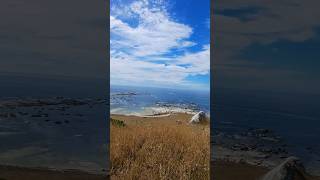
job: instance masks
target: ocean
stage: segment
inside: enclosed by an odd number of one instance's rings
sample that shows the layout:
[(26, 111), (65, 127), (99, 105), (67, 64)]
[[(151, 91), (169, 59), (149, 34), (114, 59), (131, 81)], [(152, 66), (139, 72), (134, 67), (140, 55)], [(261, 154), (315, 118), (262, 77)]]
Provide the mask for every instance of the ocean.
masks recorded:
[(261, 128), (270, 130), (280, 137), (286, 145), (290, 155), (299, 157), (303, 162), (307, 170), (314, 174), (320, 175), (320, 126), (319, 95), (303, 93), (275, 92), (269, 91), (245, 91), (226, 89), (215, 89), (214, 97), (212, 99), (212, 107), (211, 130), (212, 132), (217, 131), (229, 134), (239, 134), (251, 128)]
[(111, 85), (110, 100), (110, 112), (113, 114), (140, 115), (151, 115), (172, 112), (179, 112), (194, 113), (200, 111), (205, 111), (209, 116), (210, 110), (210, 92), (205, 90), (192, 90), (172, 89), (149, 87), (143, 87), (121, 86), (117, 86)]
[(107, 148), (109, 141), (109, 136), (107, 116), (107, 89), (106, 80), (86, 79), (77, 79), (41, 77), (7, 76), (2, 75), (0, 78), (0, 86), (1, 90), (0, 101), (0, 140), (2, 143), (0, 146), (0, 159), (1, 165), (9, 165), (27, 167), (38, 167), (60, 169), (74, 169), (103, 174), (108, 167), (107, 157), (108, 153)]

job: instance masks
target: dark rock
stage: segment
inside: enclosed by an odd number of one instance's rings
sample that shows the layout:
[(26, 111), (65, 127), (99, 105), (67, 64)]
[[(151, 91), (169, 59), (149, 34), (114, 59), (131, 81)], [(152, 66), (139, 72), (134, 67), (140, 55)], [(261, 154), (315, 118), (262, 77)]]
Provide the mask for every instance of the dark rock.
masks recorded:
[(307, 175), (304, 167), (299, 159), (295, 157), (289, 157), (282, 163), (281, 164), (270, 171), (265, 175), (263, 176), (261, 180), (307, 180)]

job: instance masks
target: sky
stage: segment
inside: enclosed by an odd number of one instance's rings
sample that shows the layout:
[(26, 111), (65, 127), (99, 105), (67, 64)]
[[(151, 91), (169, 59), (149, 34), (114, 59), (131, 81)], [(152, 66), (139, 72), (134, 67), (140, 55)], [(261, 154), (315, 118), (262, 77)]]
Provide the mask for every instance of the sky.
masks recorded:
[(103, 1), (88, 2), (87, 0), (57, 0), (53, 1), (47, 0), (31, 0), (27, 3), (22, 0), (13, 1), (9, 0), (2, 0), (0, 8), (0, 74), (12, 75), (50, 77), (58, 77), (62, 76), (73, 77), (78, 79), (85, 78), (101, 78), (106, 80), (108, 64), (105, 51), (106, 47), (105, 40), (107, 35), (106, 30), (106, 12), (105, 8), (107, 3)]
[(107, 24), (106, 9), (107, 3), (103, 1), (71, 0), (66, 1), (62, 0), (29, 0), (28, 2), (21, 0), (1, 0), (0, 13), (0, 85), (1, 93), (0, 97), (9, 96), (26, 96), (28, 97), (42, 94), (48, 96), (54, 94), (67, 94), (63, 92), (68, 92), (72, 95), (80, 92), (86, 96), (92, 96), (106, 92), (108, 81), (108, 60), (106, 54), (106, 39), (107, 35), (106, 30)]
[(246, 91), (251, 91), (259, 90), (269, 92), (279, 92), (313, 94), (319, 94), (320, 90), (320, 85), (319, 81), (320, 75), (318, 68), (320, 64), (319, 58), (320, 46), (320, 23), (319, 19), (320, 13), (318, 9), (320, 1), (314, 0), (287, 0), (283, 1), (271, 0), (267, 2), (263, 1), (247, 0), (242, 1), (232, 0), (215, 1), (214, 19), (215, 37), (213, 60), (214, 87), (224, 89), (228, 88)]
[(156, 0), (111, 0), (110, 23), (110, 68), (111, 72), (110, 77), (111, 85), (132, 85), (161, 87), (178, 88), (205, 89), (209, 89), (210, 83), (210, 0), (197, 1), (193, 0), (188, 1), (178, 0), (174, 1)]

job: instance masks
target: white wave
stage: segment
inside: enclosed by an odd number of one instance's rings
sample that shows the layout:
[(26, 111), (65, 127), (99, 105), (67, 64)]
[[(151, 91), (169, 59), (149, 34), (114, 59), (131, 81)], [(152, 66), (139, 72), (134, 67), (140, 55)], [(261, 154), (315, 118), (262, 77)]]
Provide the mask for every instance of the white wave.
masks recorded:
[(153, 115), (162, 114), (179, 113), (195, 114), (198, 113), (194, 110), (186, 108), (176, 107), (172, 106), (171, 108), (171, 106), (165, 107), (162, 106), (158, 107), (146, 107), (144, 111), (145, 112), (147, 113), (145, 114), (151, 114)]

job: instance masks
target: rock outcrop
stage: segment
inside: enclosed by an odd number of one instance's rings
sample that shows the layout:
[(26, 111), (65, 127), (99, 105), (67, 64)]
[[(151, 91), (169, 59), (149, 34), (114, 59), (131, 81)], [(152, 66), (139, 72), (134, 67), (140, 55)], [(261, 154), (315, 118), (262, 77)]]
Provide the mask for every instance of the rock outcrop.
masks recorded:
[(282, 163), (278, 166), (273, 169), (266, 174), (261, 180), (308, 180), (304, 167), (298, 158), (294, 157), (289, 157)]
[(190, 123), (194, 124), (204, 122), (206, 121), (206, 116), (205, 112), (201, 111), (199, 112), (193, 116), (189, 122)]

